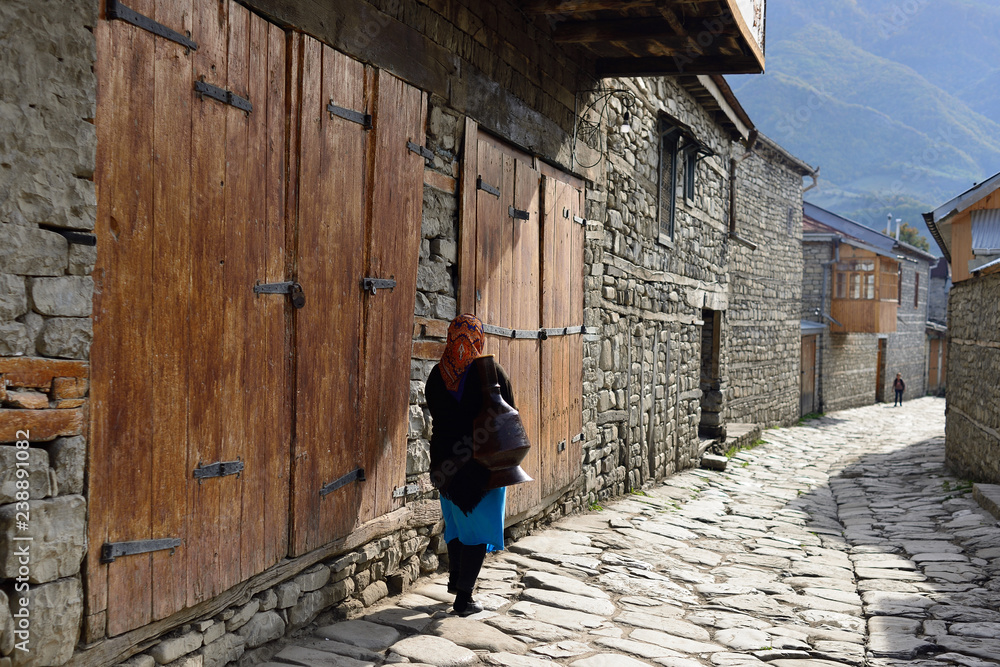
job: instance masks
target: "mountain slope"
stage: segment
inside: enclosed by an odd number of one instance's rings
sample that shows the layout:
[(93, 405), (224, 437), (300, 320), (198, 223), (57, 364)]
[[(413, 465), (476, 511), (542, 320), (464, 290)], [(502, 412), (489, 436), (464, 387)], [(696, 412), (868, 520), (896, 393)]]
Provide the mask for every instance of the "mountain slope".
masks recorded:
[(766, 75), (729, 77), (730, 84), (758, 127), (799, 157), (822, 168), (821, 186), (806, 195), (810, 201), (878, 228), (884, 227), (887, 212), (925, 231), (920, 215), (1000, 169), (1000, 10), (1000, 6), (984, 0), (823, 0), (785, 0), (769, 5)]

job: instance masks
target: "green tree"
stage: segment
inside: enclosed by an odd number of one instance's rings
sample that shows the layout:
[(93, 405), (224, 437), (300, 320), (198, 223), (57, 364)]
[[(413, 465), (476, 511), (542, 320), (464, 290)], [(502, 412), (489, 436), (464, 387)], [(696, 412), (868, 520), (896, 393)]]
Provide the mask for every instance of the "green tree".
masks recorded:
[(920, 234), (916, 228), (904, 222), (901, 224), (899, 238), (901, 241), (925, 251), (930, 251), (929, 241), (924, 236)]

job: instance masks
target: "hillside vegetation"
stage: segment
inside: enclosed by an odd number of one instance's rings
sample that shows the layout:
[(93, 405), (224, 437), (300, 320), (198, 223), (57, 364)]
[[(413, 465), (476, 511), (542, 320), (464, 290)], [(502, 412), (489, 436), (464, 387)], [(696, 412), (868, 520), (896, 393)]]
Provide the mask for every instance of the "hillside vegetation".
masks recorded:
[(881, 230), (890, 212), (927, 234), (920, 215), (1000, 170), (1000, 4), (984, 0), (786, 0), (768, 4), (766, 75), (729, 77), (730, 83), (759, 129), (796, 155), (821, 169), (821, 185), (806, 196), (814, 203)]

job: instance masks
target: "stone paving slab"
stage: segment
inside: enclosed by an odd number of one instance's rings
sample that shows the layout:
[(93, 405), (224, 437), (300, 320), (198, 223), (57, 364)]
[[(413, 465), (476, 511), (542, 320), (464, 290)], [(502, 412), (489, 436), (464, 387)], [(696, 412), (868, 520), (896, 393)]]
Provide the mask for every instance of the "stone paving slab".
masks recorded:
[[(447, 615), (452, 599), (440, 577), (419, 580), (408, 592), (362, 614), (368, 626), (349, 621), (317, 628), (275, 657), (277, 663), (376, 667), (405, 659), (438, 667), (461, 667), (483, 663), (497, 667), (761, 667), (934, 667), (1000, 665), (1000, 527), (944, 468), (943, 400), (927, 397), (888, 412), (876, 406), (841, 412), (795, 427), (763, 431), (764, 445), (739, 452), (725, 471), (687, 470), (645, 489), (643, 494), (601, 501), (606, 510), (563, 518), (546, 529), (508, 545), (509, 551), (488, 558), (477, 597), (489, 610), (469, 620)], [(347, 654), (313, 649), (325, 634), (330, 647)]]

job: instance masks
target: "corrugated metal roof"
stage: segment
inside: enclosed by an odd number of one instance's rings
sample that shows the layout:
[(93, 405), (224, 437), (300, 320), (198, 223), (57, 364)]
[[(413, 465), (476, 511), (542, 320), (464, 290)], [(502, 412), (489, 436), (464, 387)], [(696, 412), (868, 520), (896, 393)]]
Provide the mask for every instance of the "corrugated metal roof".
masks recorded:
[(971, 271), (972, 274), (977, 274), (986, 270), (1000, 265), (1000, 257)]
[(1000, 248), (1000, 209), (991, 209), (989, 210), (979, 210), (971, 212), (972, 240), (973, 253), (995, 254)]

